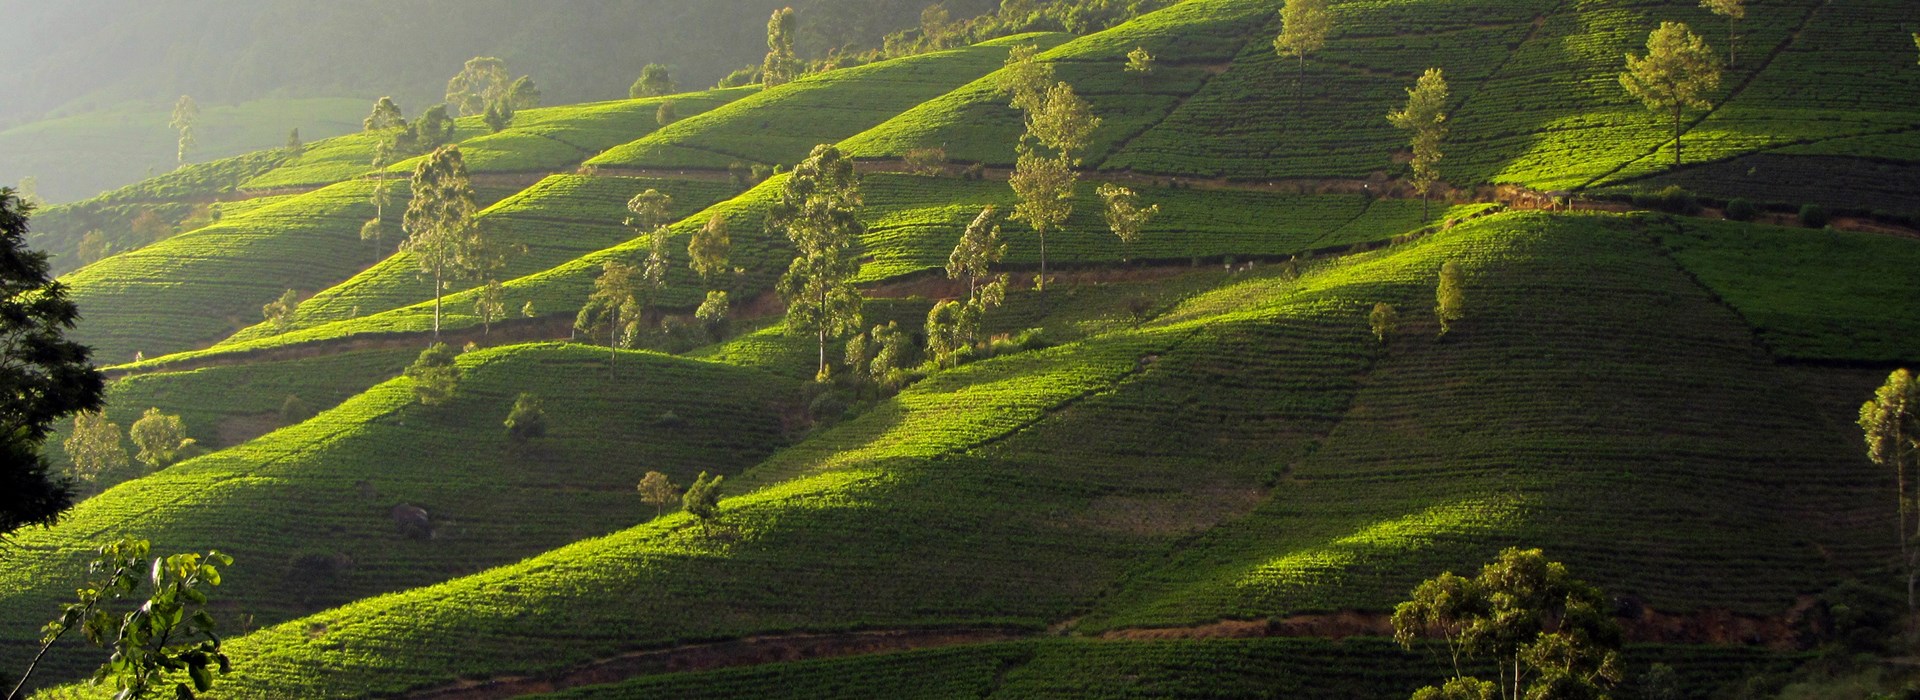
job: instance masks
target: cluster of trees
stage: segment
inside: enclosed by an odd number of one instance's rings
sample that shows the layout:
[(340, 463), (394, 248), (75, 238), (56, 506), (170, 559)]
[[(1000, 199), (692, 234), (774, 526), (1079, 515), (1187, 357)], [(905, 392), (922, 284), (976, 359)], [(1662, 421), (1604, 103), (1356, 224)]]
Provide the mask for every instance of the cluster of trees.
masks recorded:
[[(1418, 585), (1409, 600), (1398, 605), (1392, 617), (1396, 641), (1410, 649), (1425, 639), (1442, 639), (1454, 676), (1442, 685), (1420, 689), (1411, 696), (1416, 700), (1514, 700), (1533, 698), (1605, 698), (1622, 679), (1621, 633), (1600, 590), (1571, 576), (1561, 563), (1548, 561), (1540, 549), (1508, 548), (1471, 579), (1448, 572)], [(1497, 670), (1497, 683), (1466, 674), (1463, 661), (1488, 660)]]
[[(610, 350), (610, 364), (618, 355), (613, 350), (638, 344), (649, 329), (665, 325), (658, 303), (666, 285), (671, 262), (671, 196), (650, 188), (628, 201), (629, 216), (624, 222), (646, 245), (646, 256), (636, 264), (620, 258), (607, 260), (576, 320), (574, 328), (590, 337), (605, 334)], [(709, 288), (694, 316), (715, 339), (723, 334), (730, 312), (729, 280), (741, 271), (729, 265), (732, 245), (726, 218), (716, 212), (688, 241), (689, 266)]]
[(720, 520), (720, 503), (723, 493), (724, 475), (711, 475), (704, 471), (698, 475), (695, 482), (683, 491), (666, 475), (657, 471), (648, 471), (636, 487), (642, 501), (656, 508), (655, 520), (664, 514), (664, 508), (677, 500), (681, 502), (684, 508), (701, 526), (703, 535), (709, 535)]
[(178, 415), (168, 414), (157, 408), (150, 408), (124, 432), (99, 409), (76, 414), (71, 432), (62, 445), (71, 460), (70, 475), (78, 481), (102, 488), (135, 475), (128, 472), (130, 463), (123, 438), (130, 439), (137, 451), (133, 457), (149, 471), (157, 471), (193, 455), (197, 442), (188, 436), (184, 421)]

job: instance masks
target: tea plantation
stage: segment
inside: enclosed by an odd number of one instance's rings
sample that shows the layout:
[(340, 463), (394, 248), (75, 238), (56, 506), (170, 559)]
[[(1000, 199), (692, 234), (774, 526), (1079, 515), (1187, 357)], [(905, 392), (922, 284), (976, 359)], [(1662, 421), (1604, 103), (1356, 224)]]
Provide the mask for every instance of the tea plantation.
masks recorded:
[[(513, 250), (499, 271), (508, 317), (481, 329), (478, 278), (433, 287), (397, 238), (364, 241), (374, 135), (356, 134), (203, 164), (40, 214), (34, 246), (71, 257), (84, 230), (152, 207), (182, 229), (63, 273), (83, 318), (73, 332), (113, 374), (105, 412), (124, 428), (150, 407), (180, 415), (202, 451), (89, 496), (53, 526), (15, 532), (0, 559), (0, 676), (24, 665), (103, 540), (138, 535), (163, 552), (217, 549), (235, 556), (211, 608), (234, 666), (206, 697), (1401, 698), (1452, 673), (1443, 648), (1381, 639), (1394, 604), (1441, 571), (1470, 573), (1508, 547), (1536, 547), (1596, 587), (1630, 630), (1618, 698), (1770, 698), (1791, 679), (1869, 668), (1883, 693), (1912, 677), (1889, 635), (1901, 600), (1896, 472), (1866, 459), (1858, 410), (1892, 369), (1920, 360), (1920, 74), (1911, 1), (1749, 0), (1729, 66), (1727, 21), (1690, 0), (1330, 0), (1326, 41), (1300, 57), (1276, 55), (1282, 1), (1017, 3), (974, 22), (953, 2), (869, 55), (850, 47), (785, 82), (522, 110), (499, 132), (464, 116), (456, 133), (482, 199), (478, 228)], [(1026, 123), (1000, 88), (1013, 47), (1025, 44), (1103, 120), (1080, 152), (1070, 214), (1046, 234), (1049, 284), (1036, 290), (1041, 241), (1025, 220), (1003, 219), (1005, 302), (984, 312), (972, 353), (945, 367), (929, 361), (930, 309), (969, 294), (945, 269), (965, 229), (984, 209), (1019, 210), (1010, 171)], [(844, 362), (848, 340), (805, 333), (778, 290), (797, 248), (772, 217), (801, 160), (822, 143), (854, 157), (861, 183), (847, 282), (864, 297), (857, 329), (894, 324), (905, 341), (884, 388)], [(671, 195), (667, 269), (644, 350), (611, 349), (570, 329), (608, 262), (641, 262), (649, 241), (625, 223), (628, 199), (650, 188)], [(1692, 26), (1722, 77), (1680, 121), (1685, 164), (1674, 166), (1674, 123), (1621, 89), (1624, 62), (1667, 20)], [(1386, 120), (1429, 67), (1449, 80), (1437, 190), (1418, 198), (1408, 135)], [(433, 339), (435, 291), (462, 376), (450, 400), (429, 406), (404, 370)], [(726, 476), (717, 512), (642, 502), (635, 483), (655, 470), (684, 490), (703, 472)], [(727, 224), (732, 274), (701, 280), (689, 266), (689, 240), (714, 218)], [(1129, 244), (1116, 235), (1097, 188), (1126, 185), (1156, 211)], [(42, 665), (36, 688), (81, 682), (100, 655), (68, 639)], [(503, 421), (523, 392), (544, 402), (546, 435), (513, 440)], [(288, 324), (263, 324), (262, 307), (291, 288), (301, 301)], [(731, 296), (725, 323), (690, 320), (711, 289)], [(406, 207), (403, 161), (390, 216)]]

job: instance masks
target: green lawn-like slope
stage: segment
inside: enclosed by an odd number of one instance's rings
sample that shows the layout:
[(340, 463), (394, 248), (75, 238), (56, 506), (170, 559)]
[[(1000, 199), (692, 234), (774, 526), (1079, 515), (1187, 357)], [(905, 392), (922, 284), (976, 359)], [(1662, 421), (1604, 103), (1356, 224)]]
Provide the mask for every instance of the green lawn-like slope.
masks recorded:
[(1776, 355), (1787, 359), (1881, 364), (1920, 359), (1920, 328), (1913, 323), (1915, 299), (1911, 292), (1920, 281), (1920, 241), (1878, 234), (1784, 228), (1679, 218), (1658, 231), (1674, 258), (1757, 329), (1758, 335)]
[[(1368, 199), (1359, 195), (1313, 195), (1136, 187), (1144, 200), (1165, 205), (1134, 249), (1125, 248), (1102, 220), (1093, 180), (1079, 192), (1074, 215), (1063, 229), (1048, 235), (1054, 267), (1113, 263), (1130, 258), (1192, 265), (1229, 256), (1281, 257), (1322, 249), (1342, 250), (1356, 243), (1383, 241), (1423, 226), (1417, 201)], [(861, 281), (874, 282), (942, 269), (963, 228), (988, 204), (1009, 212), (1013, 200), (1006, 183), (874, 173), (864, 178), (864, 219), (871, 231), (860, 241), (869, 260), (860, 273)], [(792, 257), (785, 236), (765, 230), (765, 216), (783, 181), (777, 178), (674, 224), (673, 260), (664, 305), (688, 312), (701, 301), (705, 288), (686, 266), (685, 240), (714, 214), (727, 220), (734, 247), (732, 263), (746, 272), (726, 282), (738, 300), (768, 291)], [(636, 238), (505, 283), (510, 311), (532, 301), (538, 314), (571, 317), (584, 301), (606, 259), (638, 260), (643, 243)], [(167, 358), (164, 362), (337, 339), (359, 334), (416, 333), (432, 329), (433, 305), (427, 301), (391, 311), (270, 336), (247, 335), (219, 348)], [(1007, 223), (1004, 232), (1010, 243), (1007, 264), (1019, 269), (1038, 268), (1038, 239), (1020, 223)], [(443, 329), (478, 326), (471, 291), (443, 299)], [(1481, 211), (1479, 206), (1433, 207), (1429, 222)], [(528, 207), (540, 207), (546, 198), (527, 198)]]
[[(1266, 0), (1192, 0), (1143, 16), (1103, 32), (1059, 44), (1034, 42), (1046, 50), (1040, 57), (1053, 66), (1057, 79), (1071, 83), (1104, 122), (1081, 159), (1094, 165), (1163, 118), (1208, 81), (1211, 65), (1229, 58), (1258, 33), (1279, 6)], [(1020, 113), (1007, 105), (1007, 96), (999, 92), (996, 73), (906, 111), (843, 144), (850, 153), (860, 158), (898, 158), (915, 149), (942, 147), (953, 160), (1008, 166), (1014, 160), (1014, 146), (1024, 129)], [(1160, 63), (1153, 74), (1144, 78), (1124, 72), (1125, 54), (1137, 46), (1148, 48)]]
[[(1107, 334), (1060, 347), (989, 360), (933, 376), (886, 403), (781, 452), (737, 480), (723, 538), (709, 539), (679, 515), (447, 584), (357, 603), (235, 641), (235, 650), (255, 660), (235, 683), (235, 694), (264, 696), (323, 686), (341, 696), (435, 685), (458, 677), (555, 669), (632, 648), (785, 629), (944, 624), (1005, 624), (1037, 628), (1064, 617), (1112, 581), (1132, 561), (1252, 505), (1272, 464), (1304, 456), (1315, 434), (1332, 428), (1368, 355), (1362, 299), (1325, 288), (1252, 302), (1200, 318)], [(460, 650), (420, 644), (414, 636), (430, 629), (468, 639)], [(324, 668), (377, 657), (380, 671), (329, 676)], [(512, 651), (530, 642), (550, 650), (536, 659)], [(496, 611), (483, 620), (467, 613), (477, 607)], [(326, 625), (325, 635), (309, 638), (313, 625)]]
[(1778, 389), (1785, 380), (1736, 315), (1690, 279), (1631, 218), (1524, 214), (1484, 219), (1415, 245), (1429, 253), (1385, 258), (1371, 269), (1353, 268), (1406, 310), (1431, 302), (1433, 273), (1445, 259), (1465, 266), (1468, 318), (1439, 340), (1425, 312), (1394, 341), (1361, 385), (1352, 412), (1309, 458), (1281, 465), (1285, 479), (1253, 515), (1207, 534), (1167, 560), (1137, 572), (1084, 621), (1091, 628), (1164, 625), (1351, 608), (1384, 609), (1433, 571), (1467, 569), (1508, 545), (1539, 546), (1614, 594), (1633, 594), (1662, 610), (1721, 607), (1778, 614), (1800, 596), (1875, 565), (1887, 552), (1879, 473), (1858, 457), (1857, 445), (1824, 428), (1824, 415), (1799, 394)]
[[(815, 145), (837, 142), (992, 71), (1003, 62), (1009, 50), (1002, 41), (967, 48), (935, 52), (808, 76), (764, 91), (702, 115), (690, 117), (660, 129), (657, 133), (611, 150), (586, 162), (591, 166), (666, 169), (725, 169), (734, 164), (794, 164), (804, 159)], [(1049, 34), (1035, 40), (1050, 41)]]
[[(87, 554), (101, 538), (136, 533), (163, 549), (221, 549), (240, 561), (220, 589), (225, 619), (260, 627), (331, 605), (460, 576), (644, 521), (651, 515), (633, 489), (648, 470), (660, 470), (685, 485), (699, 472), (736, 473), (778, 447), (799, 383), (740, 368), (644, 353), (621, 353), (612, 372), (604, 349), (563, 345), (526, 345), (462, 355), (466, 375), (453, 402), (431, 408), (415, 402), (409, 379), (391, 380), (300, 424), (121, 485), (82, 503), (53, 528), (21, 532), (0, 583), (0, 660), (18, 668), (30, 655), (36, 621), (56, 614)], [(521, 391), (534, 392), (545, 401), (551, 432), (527, 448), (511, 449), (501, 422)], [(436, 526), (431, 540), (411, 538), (398, 531), (388, 509), (403, 502), (428, 509)], [(297, 556), (312, 551), (350, 563), (335, 580), (311, 580), (288, 567)], [(52, 677), (72, 677), (82, 654), (63, 652)]]
[[(289, 360), (212, 366), (186, 371), (148, 373), (115, 379), (108, 385), (106, 413), (125, 432), (149, 407), (182, 417), (188, 434), (203, 449), (227, 448), (284, 425), (281, 412), (290, 395), (315, 412), (332, 407), (399, 373), (418, 353), (408, 349), (346, 352)], [(72, 424), (63, 422), (57, 434), (46, 442), (45, 451), (54, 465), (66, 465), (69, 459), (62, 444)], [(131, 456), (137, 449), (129, 439), (123, 443)]]
[[(365, 244), (359, 240), (359, 228), (375, 209), (366, 199), (372, 183), (356, 180), (331, 186), (220, 221), (140, 249), (107, 258), (63, 277), (84, 317), (74, 337), (94, 347), (96, 359), (103, 363), (127, 362), (140, 353), (154, 356), (204, 346), (261, 319), (261, 307), (291, 288), (307, 294), (349, 278), (367, 265)], [(483, 203), (499, 199), (510, 192), (484, 186), (477, 189)], [(404, 188), (394, 205), (404, 208)]]
[[(730, 183), (702, 180), (672, 180), (608, 176), (554, 175), (479, 212), (478, 224), (500, 243), (514, 248), (497, 279), (511, 279), (535, 273), (633, 238), (636, 232), (622, 222), (631, 215), (625, 206), (631, 197), (652, 188), (672, 196), (674, 218), (689, 216), (738, 193)], [(380, 261), (358, 274), (301, 302), (291, 328), (300, 329), (371, 315), (432, 299), (432, 281), (421, 277), (416, 258), (409, 252), (393, 252), (393, 242), (387, 241), (377, 253), (369, 246), (362, 254)], [(234, 334), (223, 343), (234, 343), (269, 337), (278, 331), (264, 322)], [(459, 292), (478, 286), (478, 280), (458, 280), (447, 285), (447, 292)], [(471, 300), (456, 306), (455, 312), (472, 313)], [(525, 301), (515, 301), (507, 310), (516, 316)]]

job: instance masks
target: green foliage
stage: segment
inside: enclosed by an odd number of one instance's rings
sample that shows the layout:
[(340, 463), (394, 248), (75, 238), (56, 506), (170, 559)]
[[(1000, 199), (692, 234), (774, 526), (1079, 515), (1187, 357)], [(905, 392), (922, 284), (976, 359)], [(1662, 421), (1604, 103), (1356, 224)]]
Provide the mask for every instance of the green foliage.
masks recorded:
[[(65, 606), (62, 616), (44, 627), (41, 648), (8, 697), (15, 697), (29, 680), (37, 663), (64, 634), (79, 627), (89, 643), (111, 652), (110, 660), (94, 673), (93, 684), (109, 685), (118, 692), (113, 697), (140, 700), (164, 696), (190, 700), (212, 688), (216, 673), (223, 676), (231, 672), (231, 664), (215, 631), (216, 624), (208, 609), (208, 589), (222, 584), (221, 568), (231, 566), (234, 559), (214, 550), (204, 555), (185, 553), (148, 560), (149, 541), (129, 538), (100, 547), (88, 568), (86, 583), (79, 588), (79, 600)], [(133, 611), (120, 615), (109, 609), (122, 600), (139, 600)], [(151, 587), (151, 593), (142, 594), (143, 585)]]
[(290, 329), (300, 301), (298, 292), (289, 288), (278, 299), (263, 306), (262, 313), (265, 320), (276, 332), (283, 333)]
[(102, 410), (75, 413), (73, 428), (62, 444), (71, 462), (71, 469), (66, 473), (80, 482), (91, 484), (125, 470), (129, 465), (129, 458), (123, 444), (124, 434), (119, 425), (110, 421)]
[(1297, 58), (1303, 67), (1307, 56), (1323, 49), (1333, 25), (1332, 17), (1324, 0), (1287, 0), (1280, 13), (1281, 31), (1272, 42), (1273, 49), (1279, 56)]
[(667, 66), (656, 63), (650, 63), (643, 67), (641, 73), (629, 89), (629, 98), (655, 97), (671, 94), (677, 89), (671, 77)]
[(686, 511), (698, 521), (704, 534), (710, 535), (711, 527), (720, 520), (720, 503), (725, 475), (714, 475), (710, 477), (706, 472), (702, 472), (682, 496), (681, 500)]
[(28, 248), (26, 242), (31, 206), (22, 202), (11, 187), (0, 187), (0, 342), (7, 350), (4, 364), (0, 366), (0, 487), (0, 538), (26, 525), (50, 523), (72, 503), (71, 487), (49, 475), (50, 463), (36, 452), (62, 417), (101, 407), (104, 379), (90, 362), (90, 349), (66, 337), (79, 317), (78, 305), (67, 297), (65, 286), (50, 277), (46, 256)]
[(1464, 274), (1461, 268), (1456, 262), (1449, 260), (1440, 267), (1436, 296), (1435, 316), (1439, 322), (1440, 332), (1443, 336), (1450, 331), (1452, 323), (1461, 320), (1465, 317), (1465, 285)]
[(780, 197), (768, 216), (768, 228), (783, 232), (796, 253), (776, 288), (788, 306), (785, 324), (790, 333), (816, 335), (819, 358), (817, 379), (824, 382), (830, 375), (825, 351), (828, 341), (856, 332), (861, 322), (861, 293), (851, 282), (860, 265), (853, 246), (866, 229), (860, 219), (862, 200), (859, 177), (852, 161), (832, 145), (821, 145), (784, 181)]
[(1396, 309), (1391, 305), (1384, 302), (1377, 302), (1369, 315), (1369, 325), (1376, 339), (1383, 345), (1387, 344), (1392, 336), (1397, 332), (1400, 324), (1400, 318)]
[(1801, 225), (1808, 228), (1825, 228), (1829, 221), (1829, 215), (1824, 208), (1816, 204), (1802, 205), (1798, 215), (1798, 219)]
[(186, 452), (196, 444), (195, 440), (187, 436), (185, 425), (178, 415), (165, 414), (156, 407), (151, 407), (129, 429), (129, 437), (138, 449), (136, 458), (150, 469), (161, 469), (171, 465), (183, 457)]
[(1702, 38), (1694, 34), (1684, 23), (1665, 22), (1648, 37), (1646, 56), (1627, 55), (1626, 70), (1619, 76), (1620, 84), (1632, 96), (1642, 101), (1649, 111), (1671, 113), (1674, 125), (1675, 155), (1674, 165), (1677, 169), (1682, 162), (1680, 146), (1682, 116), (1687, 109), (1709, 109), (1714, 105), (1708, 96), (1720, 86), (1721, 74), (1718, 60)]
[(438, 337), (441, 300), (447, 279), (473, 279), (487, 274), (504, 265), (503, 257), (494, 248), (485, 228), (473, 222), (477, 208), (474, 192), (458, 145), (438, 148), (415, 168), (411, 181), (412, 196), (404, 217), (403, 229), (408, 237), (401, 248), (413, 257), (421, 274), (432, 279), (435, 316), (434, 333)]
[[(1621, 631), (1605, 598), (1597, 588), (1570, 576), (1564, 564), (1548, 561), (1540, 549), (1507, 548), (1471, 580), (1446, 572), (1415, 587), (1409, 600), (1396, 606), (1392, 619), (1396, 641), (1410, 650), (1423, 637), (1441, 637), (1451, 652), (1455, 677), (1443, 686), (1431, 686), (1416, 692), (1412, 697), (1436, 700), (1487, 700), (1491, 698), (1558, 697), (1603, 697), (1624, 678), (1620, 658)], [(1497, 686), (1466, 675), (1460, 666), (1464, 659), (1492, 659), (1500, 678)]]
[(456, 361), (457, 353), (448, 344), (436, 342), (421, 353), (415, 361), (405, 369), (404, 376), (411, 381), (415, 398), (423, 405), (434, 406), (445, 404), (453, 400), (463, 373)]
[(767, 40), (768, 52), (763, 61), (760, 74), (763, 87), (771, 88), (791, 82), (798, 76), (803, 66), (794, 51), (795, 16), (792, 7), (775, 10), (767, 23)]
[(1137, 193), (1133, 189), (1107, 183), (1100, 186), (1096, 191), (1103, 201), (1105, 218), (1109, 228), (1121, 241), (1123, 245), (1129, 246), (1138, 241), (1144, 229), (1159, 212), (1159, 205), (1141, 206)]
[(1411, 183), (1424, 202), (1432, 186), (1440, 179), (1437, 167), (1442, 157), (1441, 146), (1447, 134), (1446, 115), (1445, 110), (1450, 97), (1449, 89), (1440, 69), (1430, 68), (1423, 74), (1414, 87), (1409, 89), (1406, 108), (1388, 113), (1387, 118), (1394, 127), (1410, 133), (1412, 156), (1410, 163), (1412, 171)]
[(508, 437), (519, 444), (537, 438), (545, 437), (548, 429), (546, 412), (542, 400), (531, 392), (523, 392), (515, 398), (513, 406), (504, 423)]
[(673, 483), (666, 474), (656, 471), (648, 471), (637, 485), (636, 489), (643, 501), (656, 507), (655, 520), (664, 513), (665, 506), (680, 498), (679, 487)]
[[(199, 542), (250, 562), (284, 563), (309, 550), (345, 555), (355, 568), (323, 591), (288, 588), (278, 565), (234, 571), (223, 586), (222, 621), (252, 618), (255, 629), (361, 599), (439, 583), (634, 524), (634, 485), (645, 471), (658, 470), (685, 484), (702, 470), (733, 476), (785, 444), (782, 413), (800, 398), (800, 382), (749, 370), (646, 353), (625, 353), (622, 373), (609, 377), (602, 350), (577, 345), (541, 344), (482, 350), (458, 357), (463, 373), (456, 396), (443, 406), (421, 406), (408, 379), (381, 382), (399, 373), (389, 356), (325, 356), (274, 364), (224, 366), (167, 375), (144, 374), (128, 379), (183, 403), (247, 418), (271, 413), (293, 387), (324, 411), (310, 420), (126, 483), (83, 501), (56, 526), (22, 531), (0, 574), (0, 668), (23, 669), (33, 632), (60, 600), (74, 592), (64, 573), (79, 567), (98, 532), (139, 532), (166, 548)], [(548, 436), (516, 451), (500, 422), (518, 394), (536, 386), (549, 417)], [(398, 532), (387, 511), (396, 503), (417, 504), (431, 511), (438, 539), (418, 542)], [(42, 679), (74, 679), (86, 672), (68, 655), (56, 655)], [(379, 374), (341, 406), (325, 402), (374, 366)], [(343, 618), (321, 637), (343, 640), (353, 625)], [(241, 663), (236, 672), (267, 672), (274, 662)], [(656, 424), (654, 418), (670, 411), (681, 419), (674, 427)], [(310, 697), (309, 689), (265, 693), (277, 697)], [(265, 659), (256, 652), (233, 650), (237, 659)], [(232, 695), (253, 694), (235, 685)]]
[(1750, 221), (1758, 215), (1758, 209), (1752, 201), (1742, 198), (1737, 198), (1728, 202), (1724, 210), (1724, 217), (1730, 221), (1743, 222)]
[(198, 144), (195, 128), (201, 112), (195, 101), (189, 95), (182, 95), (176, 103), (169, 121), (169, 127), (178, 132), (177, 164), (185, 165), (189, 152), (197, 148)]

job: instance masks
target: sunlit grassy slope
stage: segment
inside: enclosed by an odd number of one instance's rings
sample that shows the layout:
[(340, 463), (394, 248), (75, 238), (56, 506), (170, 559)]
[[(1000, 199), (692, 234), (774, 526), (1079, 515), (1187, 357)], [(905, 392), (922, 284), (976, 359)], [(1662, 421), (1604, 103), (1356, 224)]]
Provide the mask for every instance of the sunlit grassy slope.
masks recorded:
[[(1660, 20), (1684, 19), (1719, 47), (1724, 26), (1688, 0), (1350, 0), (1334, 2), (1334, 36), (1302, 64), (1273, 56), (1278, 0), (1192, 0), (1091, 36), (1032, 35), (812, 76), (789, 85), (531, 111), (506, 133), (462, 132), (494, 204), (481, 222), (529, 248), (505, 271), (508, 309), (544, 317), (516, 328), (557, 338), (606, 262), (642, 254), (622, 220), (625, 199), (650, 186), (677, 198), (665, 311), (688, 312), (708, 289), (686, 268), (687, 237), (715, 215), (732, 231), (737, 336), (676, 358), (574, 345), (516, 345), (464, 355), (471, 377), (452, 406), (419, 407), (393, 369), (424, 344), (432, 309), (409, 260), (363, 243), (365, 136), (317, 144), (297, 164), (261, 157), (150, 185), (270, 195), (226, 208), (223, 221), (71, 274), (88, 323), (79, 332), (113, 362), (153, 357), (114, 390), (116, 420), (148, 403), (183, 411), (197, 432), (260, 422), (284, 393), (312, 391), (329, 412), (108, 491), (53, 529), (27, 533), (20, 565), (0, 573), (0, 668), (23, 656), (89, 545), (126, 531), (154, 537), (162, 549), (222, 548), (238, 556), (220, 617), (251, 622), (229, 646), (239, 663), (225, 697), (384, 697), (497, 676), (549, 676), (621, 653), (787, 632), (980, 627), (1080, 635), (1334, 611), (1380, 614), (1423, 577), (1472, 568), (1508, 545), (1538, 546), (1607, 590), (1668, 613), (1721, 610), (1767, 617), (1846, 578), (1877, 576), (1892, 555), (1886, 476), (1862, 460), (1852, 412), (1890, 363), (1920, 359), (1909, 341), (1914, 240), (1638, 214), (1501, 212), (1484, 190), (1421, 204), (1394, 196), (1405, 137), (1383, 120), (1422, 69), (1443, 66), (1454, 84), (1446, 180), (1623, 193), (1683, 181), (1710, 194), (1868, 209), (1912, 177), (1920, 156), (1910, 60), (1896, 0), (1782, 0), (1752, 4), (1740, 57), (1710, 109), (1684, 123), (1691, 166), (1669, 172), (1670, 125), (1626, 97), (1615, 82), (1621, 60)], [(865, 162), (859, 282), (874, 294), (863, 321), (923, 329), (953, 243), (982, 207), (1013, 204), (1001, 171), (976, 180), (888, 173), (909, 150), (942, 146), (954, 161), (1006, 165), (1022, 126), (993, 75), (1012, 44), (1031, 41), (1102, 117), (1068, 225), (1048, 235), (1049, 264), (1063, 276), (1046, 294), (1020, 290), (988, 318), (991, 335), (1041, 328), (1042, 341), (925, 377), (836, 421), (813, 400), (813, 345), (783, 332), (771, 288), (792, 252), (765, 220), (785, 175), (739, 192), (720, 172), (735, 164), (793, 164), (815, 144), (836, 141)], [(1087, 639), (986, 644), (939, 651), (639, 679), (572, 697), (749, 695), (1090, 697), (1307, 695), (1332, 685), (1401, 696), (1437, 669), (1376, 641), (1109, 642)], [(681, 513), (648, 522), (632, 483), (654, 467), (685, 481), (700, 469), (730, 473), (722, 528), (708, 534)], [(1092, 187), (1123, 180), (1163, 210), (1131, 247), (1108, 231)], [(1636, 651), (1636, 663), (1668, 658), (1701, 685), (1738, 675), (1760, 652), (1693, 648)], [(507, 452), (500, 420), (525, 389), (546, 397), (557, 433), (531, 452)], [(1438, 268), (1452, 260), (1466, 270), (1466, 317), (1440, 337), (1431, 311)], [(285, 335), (257, 326), (259, 306), (289, 287), (314, 294)], [(434, 540), (403, 538), (386, 512), (400, 501), (427, 507), (444, 526)], [(1024, 224), (1008, 223), (1006, 272), (1025, 278), (1038, 266), (1038, 240)], [(289, 581), (288, 564), (305, 553), (353, 563), (332, 582)], [(1406, 321), (1383, 346), (1367, 327), (1377, 302), (1395, 304)], [(466, 283), (447, 295), (448, 329), (478, 326)], [(1146, 77), (1121, 70), (1135, 46), (1161, 61)], [(651, 118), (666, 99), (686, 118), (656, 131)]]
[[(775, 454), (737, 480), (724, 536), (706, 537), (682, 515), (586, 541), (476, 576), (330, 610), (233, 642), (254, 664), (238, 672), (236, 695), (264, 697), (322, 685), (342, 698), (447, 683), (459, 678), (552, 671), (624, 650), (785, 630), (999, 624), (1033, 629), (1080, 616), (1083, 630), (1390, 605), (1417, 579), (1444, 568), (1465, 569), (1510, 543), (1544, 546), (1601, 584), (1670, 611), (1713, 605), (1772, 612), (1883, 555), (1876, 474), (1816, 422), (1813, 405), (1767, 390), (1770, 364), (1734, 316), (1689, 280), (1633, 218), (1505, 214), (1388, 250), (1324, 264), (1296, 282), (1268, 273), (1192, 296), (1147, 325), (936, 374), (870, 411)], [(1444, 260), (1468, 267), (1470, 317), (1440, 342), (1420, 304)], [(1400, 302), (1410, 315), (1406, 331), (1381, 350), (1368, 334), (1364, 317), (1376, 300)], [(459, 650), (428, 644), (423, 633), (468, 639)], [(1785, 509), (1773, 495), (1790, 482), (1802, 498)], [(530, 643), (550, 651), (535, 658), (514, 651)]]
[[(815, 145), (836, 142), (858, 133), (924, 101), (932, 99), (998, 68), (1009, 51), (1003, 41), (971, 47), (937, 52), (804, 77), (789, 84), (765, 90), (720, 109), (676, 122), (652, 135), (610, 150), (586, 162), (591, 166), (659, 169), (727, 169), (734, 165), (794, 164), (805, 158)], [(1058, 43), (1059, 35), (1035, 35), (1032, 41)]]
[[(684, 485), (700, 472), (737, 473), (775, 449), (783, 440), (784, 417), (798, 399), (798, 383), (739, 368), (641, 353), (622, 353), (611, 369), (606, 351), (582, 346), (531, 345), (467, 354), (460, 359), (466, 373), (455, 400), (443, 406), (420, 406), (407, 379), (390, 380), (303, 423), (122, 485), (81, 504), (54, 528), (22, 533), (0, 581), (0, 659), (25, 659), (33, 620), (53, 614), (100, 533), (137, 533), (163, 548), (218, 548), (250, 564), (228, 576), (220, 592), (231, 620), (263, 626), (323, 607), (475, 572), (574, 541), (627, 527), (650, 517), (633, 488), (647, 470), (663, 471)], [(501, 423), (519, 392), (533, 392), (545, 402), (551, 434), (522, 448), (511, 447)], [(399, 532), (387, 509), (404, 502), (426, 508), (436, 524), (432, 540), (416, 540)], [(335, 581), (307, 581), (289, 567), (296, 556), (313, 551), (351, 564)], [(75, 670), (80, 654), (62, 654), (66, 673)]]

